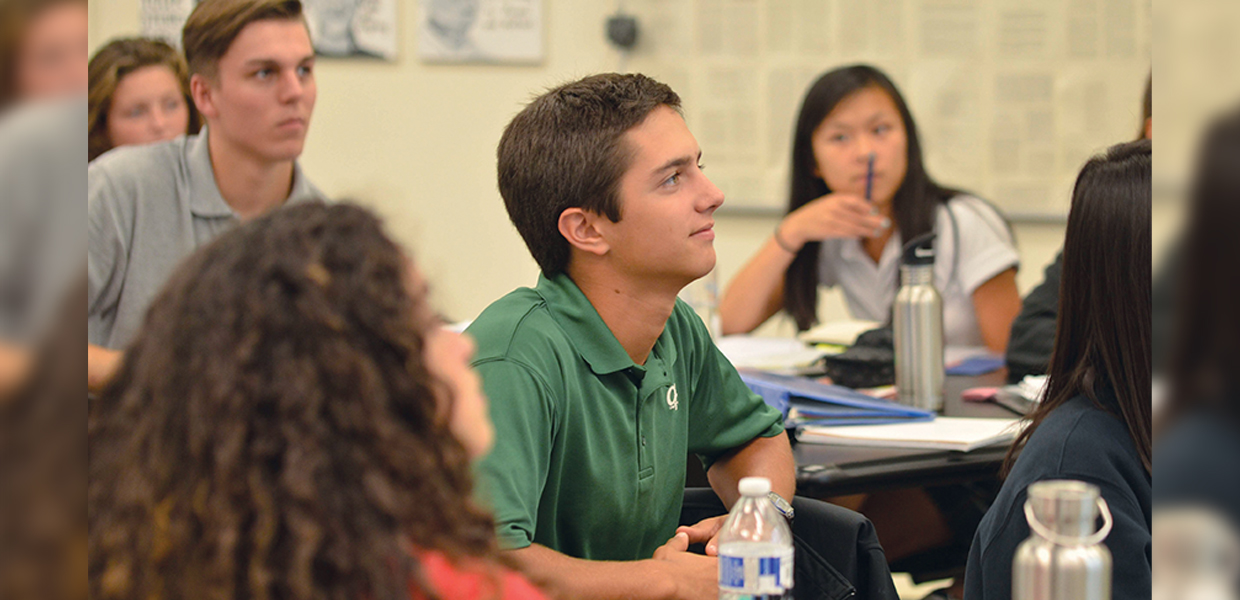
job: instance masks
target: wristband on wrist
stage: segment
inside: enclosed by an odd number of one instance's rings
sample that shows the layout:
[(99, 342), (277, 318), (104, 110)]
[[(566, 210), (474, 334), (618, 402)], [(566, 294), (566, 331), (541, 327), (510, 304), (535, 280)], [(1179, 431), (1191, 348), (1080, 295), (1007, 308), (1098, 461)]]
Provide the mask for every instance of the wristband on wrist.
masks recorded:
[(773, 233), (773, 238), (777, 246), (778, 246), (783, 250), (791, 254), (796, 255), (799, 251), (795, 249), (783, 239), (780, 230), (780, 225), (777, 225)]
[(768, 493), (768, 498), (772, 503), (780, 514), (791, 524), (794, 519), (795, 512), (790, 503), (773, 491)]

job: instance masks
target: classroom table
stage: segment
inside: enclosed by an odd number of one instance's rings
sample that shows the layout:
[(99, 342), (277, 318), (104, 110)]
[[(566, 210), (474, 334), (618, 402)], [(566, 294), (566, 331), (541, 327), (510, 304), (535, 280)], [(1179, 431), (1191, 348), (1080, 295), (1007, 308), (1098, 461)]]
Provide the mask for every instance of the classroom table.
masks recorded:
[[(797, 443), (792, 447), (797, 466), (797, 495), (820, 498), (878, 491), (888, 489), (944, 485), (973, 481), (996, 476), (1007, 450), (1006, 444), (980, 448), (970, 452), (864, 447)], [(962, 390), (982, 386), (1002, 386), (1005, 382), (1006, 373), (1002, 370), (979, 376), (948, 376), (945, 381), (943, 415), (959, 417), (992, 417), (1013, 418), (1019, 416), (1010, 410), (990, 402), (975, 403), (961, 401)]]
[[(946, 485), (996, 477), (1007, 450), (1007, 445), (997, 445), (966, 452), (793, 443), (793, 451), (797, 467), (797, 494), (806, 497), (823, 498), (901, 488)], [(990, 402), (976, 403), (961, 401), (961, 391), (980, 386), (1000, 386), (1006, 383), (1006, 370), (978, 376), (948, 376), (945, 380), (944, 416), (1017, 418), (1011, 410)], [(689, 488), (709, 485), (698, 461), (691, 457), (687, 482)]]

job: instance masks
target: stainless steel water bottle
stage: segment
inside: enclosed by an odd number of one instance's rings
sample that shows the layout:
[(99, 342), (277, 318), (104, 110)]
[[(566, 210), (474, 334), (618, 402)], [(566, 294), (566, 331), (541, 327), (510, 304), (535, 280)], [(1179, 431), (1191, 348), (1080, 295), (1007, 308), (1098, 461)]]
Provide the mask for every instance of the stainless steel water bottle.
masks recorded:
[(1157, 566), (1152, 571), (1152, 600), (1240, 600), (1240, 533), (1225, 513), (1204, 503), (1184, 502), (1165, 506), (1155, 506), (1152, 522), (1152, 564)]
[(943, 315), (942, 298), (932, 282), (935, 256), (933, 245), (935, 233), (927, 233), (910, 241), (904, 246), (900, 268), (901, 285), (897, 293), (892, 312), (894, 343), (897, 402), (926, 410), (941, 410), (943, 405), (944, 368)]
[[(1018, 547), (1013, 559), (1012, 600), (1110, 600), (1112, 564), (1110, 551), (1101, 543), (1112, 528), (1112, 517), (1096, 486), (1079, 481), (1052, 480), (1034, 483), (1028, 487), (1025, 513), (1031, 532), (1030, 537)], [(1095, 524), (1100, 513), (1104, 519), (1103, 525), (1095, 531)]]

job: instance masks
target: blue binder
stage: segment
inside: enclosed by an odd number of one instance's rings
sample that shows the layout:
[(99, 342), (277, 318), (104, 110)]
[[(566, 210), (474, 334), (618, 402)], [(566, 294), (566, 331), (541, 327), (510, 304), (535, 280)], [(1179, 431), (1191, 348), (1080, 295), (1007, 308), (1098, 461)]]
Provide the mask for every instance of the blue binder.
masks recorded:
[[(935, 412), (915, 408), (866, 395), (847, 387), (821, 383), (808, 378), (745, 370), (740, 373), (742, 379), (752, 391), (762, 397), (765, 402), (780, 411), (784, 416), (786, 426), (809, 424), (823, 425), (870, 424), (930, 420), (935, 417)], [(789, 419), (791, 408), (796, 408), (799, 418)]]

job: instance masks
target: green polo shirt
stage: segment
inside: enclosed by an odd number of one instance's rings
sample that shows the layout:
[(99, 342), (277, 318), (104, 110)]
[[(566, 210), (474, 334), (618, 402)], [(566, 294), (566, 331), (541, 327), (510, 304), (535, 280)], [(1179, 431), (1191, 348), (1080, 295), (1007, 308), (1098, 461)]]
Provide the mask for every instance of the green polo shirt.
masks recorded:
[(549, 278), (541, 276), (536, 288), (520, 288), (489, 306), (468, 329), (478, 345), (473, 365), (481, 375), (496, 432), (494, 449), (477, 466), (480, 493), (494, 511), (500, 543), (511, 550), (538, 543), (571, 556), (595, 560), (632, 560), (648, 558), (675, 533), (682, 505), (687, 452), (697, 453), (707, 468), (721, 455), (760, 436), (771, 437), (783, 431), (780, 414), (747, 389), (734, 368), (712, 343), (702, 322), (688, 306), (679, 300), (645, 364), (636, 366), (578, 287), (564, 274)]

